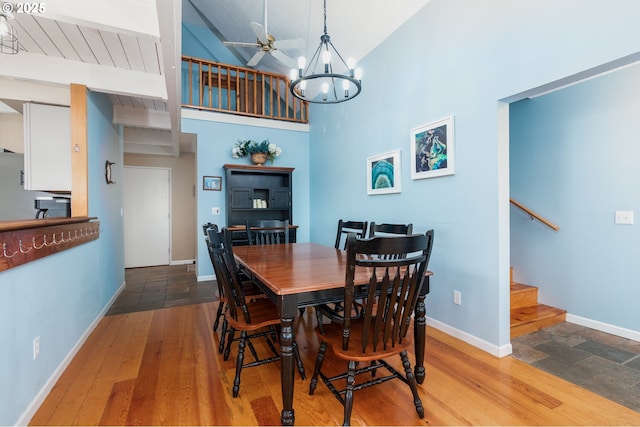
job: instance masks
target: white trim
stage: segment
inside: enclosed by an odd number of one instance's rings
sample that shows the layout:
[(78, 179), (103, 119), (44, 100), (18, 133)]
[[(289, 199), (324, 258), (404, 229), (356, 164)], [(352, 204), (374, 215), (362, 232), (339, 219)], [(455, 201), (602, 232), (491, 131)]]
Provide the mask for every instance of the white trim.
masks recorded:
[(567, 313), (566, 318), (567, 322), (573, 323), (611, 334), (636, 341), (640, 341), (640, 331), (631, 330), (618, 326), (590, 319)]
[(204, 275), (202, 276), (197, 276), (197, 280), (198, 282), (205, 281), (209, 281), (214, 280), (216, 279), (215, 275)]
[(170, 263), (171, 266), (178, 265), (190, 265), (195, 264), (195, 259), (188, 259), (184, 260), (171, 260)]
[(300, 123), (277, 120), (249, 117), (225, 113), (206, 111), (202, 111), (189, 108), (182, 108), (181, 113), (181, 118), (234, 124), (253, 126), (265, 128), (269, 128), (305, 132), (309, 132), (309, 124)]
[(42, 387), (14, 425), (27, 426), (30, 421), (44, 401), (73, 359), (85, 343), (88, 338), (102, 320), (121, 292), (125, 289), (126, 281), (123, 281), (120, 287), (79, 339)]
[(510, 355), (512, 352), (512, 347), (511, 343), (499, 347), (475, 336), (429, 317), (427, 317), (427, 325), (435, 328), (480, 349), (490, 354), (500, 358)]

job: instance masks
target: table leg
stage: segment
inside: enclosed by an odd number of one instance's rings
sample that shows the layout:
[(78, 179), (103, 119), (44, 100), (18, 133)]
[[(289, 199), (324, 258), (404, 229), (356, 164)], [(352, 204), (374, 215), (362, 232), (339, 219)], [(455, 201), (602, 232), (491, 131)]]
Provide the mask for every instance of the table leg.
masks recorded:
[(281, 414), (281, 421), (282, 425), (294, 425), (293, 397), (294, 385), (294, 361), (293, 340), (294, 336), (293, 329), (293, 323), (296, 307), (295, 299), (291, 297), (284, 297), (281, 304), (281, 335), (280, 339), (281, 351), (281, 376), (282, 398), (283, 408)]
[(424, 366), (424, 360), (426, 336), (426, 310), (424, 301), (425, 299), (425, 295), (419, 295), (415, 310), (414, 329), (415, 355), (416, 359), (415, 376), (418, 384), (421, 384), (425, 381), (426, 373)]

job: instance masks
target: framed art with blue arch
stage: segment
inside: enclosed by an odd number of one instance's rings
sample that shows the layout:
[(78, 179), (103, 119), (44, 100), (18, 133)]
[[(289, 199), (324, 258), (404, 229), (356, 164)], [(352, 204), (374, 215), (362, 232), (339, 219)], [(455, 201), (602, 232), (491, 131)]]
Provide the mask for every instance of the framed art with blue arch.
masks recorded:
[(455, 174), (455, 169), (453, 123), (453, 116), (449, 116), (440, 120), (412, 129), (410, 133), (411, 161), (411, 176), (413, 180), (418, 179), (435, 177)]
[(401, 192), (401, 173), (400, 150), (397, 150), (373, 156), (367, 158), (367, 193), (371, 195), (395, 193)]

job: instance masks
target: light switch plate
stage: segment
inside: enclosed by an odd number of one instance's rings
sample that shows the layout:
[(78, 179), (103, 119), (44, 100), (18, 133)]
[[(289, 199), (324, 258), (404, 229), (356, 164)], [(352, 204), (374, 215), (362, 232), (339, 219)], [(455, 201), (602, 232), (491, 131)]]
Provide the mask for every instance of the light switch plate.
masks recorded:
[(634, 212), (632, 211), (615, 211), (615, 224), (621, 224), (632, 225), (634, 222)]

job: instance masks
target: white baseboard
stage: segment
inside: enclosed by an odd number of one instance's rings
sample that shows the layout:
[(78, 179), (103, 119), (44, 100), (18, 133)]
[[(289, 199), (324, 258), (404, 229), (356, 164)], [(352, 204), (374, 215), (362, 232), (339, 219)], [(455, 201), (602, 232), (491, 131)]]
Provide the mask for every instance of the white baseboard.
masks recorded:
[(566, 317), (566, 321), (594, 329), (603, 332), (611, 334), (636, 341), (640, 341), (640, 331), (636, 331), (590, 319), (574, 315), (567, 313)]
[(116, 299), (126, 286), (126, 282), (123, 282), (117, 291), (114, 295), (89, 326), (57, 368), (48, 379), (32, 401), (21, 415), (15, 425), (25, 426), (28, 425), (31, 419), (42, 404), (65, 370), (91, 334), (105, 315)]
[(426, 318), (427, 324), (435, 328), (467, 343), (499, 358), (510, 355), (512, 352), (512, 347), (510, 343), (499, 347), (475, 336), (429, 317)]
[(176, 260), (170, 261), (170, 265), (172, 266), (177, 265), (182, 265), (195, 264), (195, 259), (189, 259), (187, 260)]
[(215, 275), (204, 275), (202, 276), (198, 276), (197, 279), (198, 282), (205, 281), (209, 281), (214, 280), (216, 279)]

